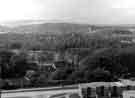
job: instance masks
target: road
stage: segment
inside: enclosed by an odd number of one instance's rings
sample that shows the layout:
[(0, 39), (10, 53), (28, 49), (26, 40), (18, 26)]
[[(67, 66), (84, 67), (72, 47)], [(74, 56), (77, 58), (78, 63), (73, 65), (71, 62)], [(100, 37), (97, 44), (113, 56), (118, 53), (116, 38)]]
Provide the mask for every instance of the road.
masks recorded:
[(28, 89), (17, 90), (7, 91), (2, 91), (2, 93), (1, 98), (48, 98), (52, 96), (56, 96), (58, 97), (54, 97), (52, 98), (57, 98), (61, 96), (66, 96), (66, 98), (68, 98), (68, 95), (75, 93), (80, 93), (80, 91), (78, 87), (55, 87), (57, 88), (53, 87), (55, 88), (42, 88)]

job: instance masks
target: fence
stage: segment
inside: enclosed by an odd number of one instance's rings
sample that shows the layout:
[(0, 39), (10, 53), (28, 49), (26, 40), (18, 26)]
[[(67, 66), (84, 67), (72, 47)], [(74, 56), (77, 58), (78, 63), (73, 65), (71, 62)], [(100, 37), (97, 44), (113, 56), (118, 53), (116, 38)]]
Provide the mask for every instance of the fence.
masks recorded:
[(109, 87), (103, 86), (93, 88), (95, 87), (81, 87), (82, 94), (82, 98), (122, 98), (122, 95), (123, 91), (128, 90), (135, 90), (135, 86), (129, 86), (129, 85), (124, 87), (112, 86)]

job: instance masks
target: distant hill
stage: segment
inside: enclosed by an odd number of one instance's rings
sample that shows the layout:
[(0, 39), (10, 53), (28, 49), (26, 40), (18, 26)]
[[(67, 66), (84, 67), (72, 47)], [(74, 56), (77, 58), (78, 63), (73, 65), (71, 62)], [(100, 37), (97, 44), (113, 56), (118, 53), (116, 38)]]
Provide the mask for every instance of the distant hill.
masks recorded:
[[(127, 35), (125, 36), (120, 36), (123, 35), (125, 33), (129, 33), (131, 36), (133, 31), (135, 35), (135, 26), (113, 26), (95, 25), (84, 24), (74, 23), (58, 23), (60, 22), (52, 23), (53, 22), (47, 23), (43, 23), (46, 21), (34, 21), (28, 20), (30, 21), (16, 22), (12, 23), (15, 24), (13, 27), (4, 25), (0, 26), (0, 34), (3, 34), (3, 32), (10, 34), (10, 36), (8, 35), (6, 36), (11, 37), (11, 34), (15, 33), (17, 34), (34, 34), (38, 35), (39, 34), (41, 36), (40, 34), (45, 35), (63, 35), (63, 34), (67, 37), (68, 35), (66, 34), (72, 35), (73, 33), (77, 33), (83, 36), (87, 37), (91, 39), (109, 39), (115, 39), (120, 40), (124, 38), (125, 39), (131, 39), (133, 38)], [(34, 36), (33, 35), (25, 35), (27, 39), (30, 36), (31, 36), (30, 39)], [(14, 39), (19, 39), (15, 37)], [(23, 37), (20, 39), (24, 39)], [(11, 22), (10, 25), (12, 24)], [(36, 35), (35, 38), (37, 37)], [(16, 35), (18, 36), (20, 35)]]
[(86, 24), (81, 24), (65, 23), (43, 23), (39, 24), (34, 24), (22, 25), (15, 27), (9, 28), (11, 27), (2, 27), (1, 25), (0, 30), (1, 31), (2, 31), (14, 33), (48, 33), (46, 34), (51, 33), (57, 34), (64, 33), (79, 32), (88, 32), (89, 30), (90, 25)]
[(17, 34), (22, 33), (34, 33), (49, 34), (53, 34), (70, 33), (74, 32), (79, 33), (89, 33), (87, 34), (91, 33), (89, 32), (90, 30), (95, 31), (96, 34), (105, 35), (113, 31), (114, 30), (126, 30), (126, 31), (130, 29), (135, 29), (135, 26), (131, 25), (127, 26), (126, 25), (116, 26), (112, 26), (108, 25), (110, 26), (102, 25), (92, 25), (88, 24), (74, 23), (67, 22), (53, 21), (55, 22), (51, 21), (50, 22), (43, 20), (37, 20), (39, 21), (35, 20), (34, 21), (32, 20), (26, 20), (24, 21), (15, 21), (3, 24), (0, 25), (0, 32), (19, 33)]

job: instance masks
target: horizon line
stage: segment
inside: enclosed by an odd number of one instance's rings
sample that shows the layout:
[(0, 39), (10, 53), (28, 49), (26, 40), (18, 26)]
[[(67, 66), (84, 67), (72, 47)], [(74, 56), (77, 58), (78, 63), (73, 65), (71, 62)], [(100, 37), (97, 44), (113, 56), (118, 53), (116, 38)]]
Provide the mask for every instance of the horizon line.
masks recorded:
[[(19, 20), (12, 20), (0, 22), (1, 25), (17, 25), (18, 24), (19, 26), (19, 22), (21, 26), (21, 23), (24, 23), (24, 26), (26, 22), (26, 26), (28, 24), (36, 24), (37, 21), (37, 24), (39, 23), (38, 22), (42, 22), (40, 23), (39, 24), (46, 23), (69, 23), (73, 24), (71, 23), (76, 24), (84, 24), (94, 26), (135, 26), (135, 23), (130, 23), (132, 24), (127, 23), (129, 24), (123, 23), (118, 23), (120, 24), (114, 23), (92, 23), (86, 22), (72, 21), (63, 20), (59, 20), (55, 19), (57, 20), (53, 19), (52, 20), (50, 19), (51, 20), (39, 19), (23, 19)], [(34, 22), (35, 22), (35, 23), (31, 23)]]

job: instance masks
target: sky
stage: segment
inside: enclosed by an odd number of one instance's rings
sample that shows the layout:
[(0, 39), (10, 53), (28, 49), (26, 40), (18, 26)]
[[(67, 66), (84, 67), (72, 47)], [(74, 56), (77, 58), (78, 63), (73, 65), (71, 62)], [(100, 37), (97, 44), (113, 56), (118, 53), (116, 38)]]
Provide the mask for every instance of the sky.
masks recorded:
[(58, 20), (70, 22), (88, 23), (91, 24), (135, 24), (135, 0), (0, 0), (0, 22), (10, 21), (23, 20)]

